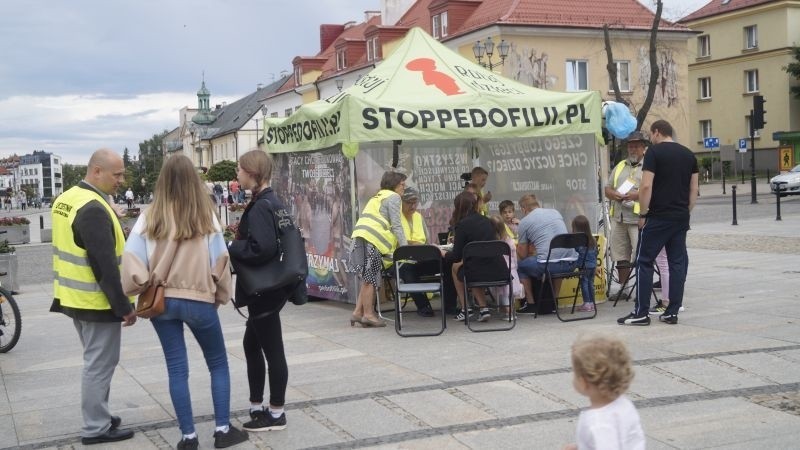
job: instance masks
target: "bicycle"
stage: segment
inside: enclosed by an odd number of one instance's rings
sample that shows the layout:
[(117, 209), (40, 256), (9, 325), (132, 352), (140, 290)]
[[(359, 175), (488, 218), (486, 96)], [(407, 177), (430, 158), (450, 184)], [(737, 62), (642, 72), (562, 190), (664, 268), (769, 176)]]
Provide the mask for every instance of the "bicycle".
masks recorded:
[[(17, 343), (20, 337), (21, 331), (21, 315), (16, 301), (11, 293), (0, 285), (0, 353), (5, 353), (11, 350)], [(0, 272), (0, 276), (4, 276), (7, 274)]]

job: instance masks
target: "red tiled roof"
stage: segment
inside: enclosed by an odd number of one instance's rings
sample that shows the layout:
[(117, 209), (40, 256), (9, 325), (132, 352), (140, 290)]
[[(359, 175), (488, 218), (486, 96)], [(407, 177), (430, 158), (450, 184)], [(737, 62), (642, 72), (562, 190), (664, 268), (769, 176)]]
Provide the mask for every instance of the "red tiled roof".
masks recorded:
[[(326, 62), (322, 67), (322, 72), (320, 79), (328, 78), (336, 69), (336, 56), (335, 43), (340, 40), (346, 40), (365, 41), (365, 32), (368, 27), (373, 25), (377, 26), (381, 24), (381, 20), (380, 16), (374, 16), (369, 21), (360, 23), (345, 29), (339, 37), (326, 49), (316, 57), (327, 58)], [(350, 67), (360, 66), (366, 59), (366, 54), (357, 61), (350, 64)]]
[(754, 6), (773, 2), (778, 0), (730, 0), (726, 2), (723, 0), (713, 0), (695, 12), (694, 12), (679, 20), (679, 22), (684, 23), (698, 19), (722, 14)]
[[(408, 28), (419, 27), (429, 34), (432, 34), (430, 15), (429, 7), (432, 1), (433, 0), (418, 0), (411, 6), (395, 25), (395, 26)], [(489, 2), (493, 2), (495, 0), (489, 0)]]
[[(612, 28), (619, 28), (639, 30), (651, 29), (654, 13), (635, 0), (485, 0), (455, 34), (459, 34), (495, 24), (528, 25), (554, 27), (585, 28), (601, 28), (607, 24)], [(660, 31), (688, 31), (687, 27), (662, 19), (659, 26)]]

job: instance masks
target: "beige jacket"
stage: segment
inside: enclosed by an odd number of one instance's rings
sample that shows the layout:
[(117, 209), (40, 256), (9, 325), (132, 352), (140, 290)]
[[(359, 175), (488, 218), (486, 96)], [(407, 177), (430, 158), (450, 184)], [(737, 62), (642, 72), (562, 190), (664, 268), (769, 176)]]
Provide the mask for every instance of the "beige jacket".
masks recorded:
[(144, 234), (147, 212), (146, 210), (136, 222), (127, 240), (122, 258), (122, 285), (126, 295), (138, 295), (148, 287), (151, 276), (156, 282), (162, 281), (165, 286), (165, 296), (225, 305), (230, 301), (232, 293), (231, 274), (229, 264), (229, 257), (219, 222), (214, 216), (215, 232), (210, 235), (182, 241), (166, 240), (155, 242), (146, 238)]

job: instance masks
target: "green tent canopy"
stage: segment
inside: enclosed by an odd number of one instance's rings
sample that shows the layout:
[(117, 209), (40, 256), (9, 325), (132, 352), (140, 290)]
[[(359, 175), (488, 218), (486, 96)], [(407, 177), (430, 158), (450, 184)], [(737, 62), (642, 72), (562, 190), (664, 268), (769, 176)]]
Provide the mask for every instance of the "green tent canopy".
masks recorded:
[(340, 144), (353, 148), (357, 143), (378, 141), (540, 137), (573, 134), (593, 134), (601, 143), (601, 101), (598, 91), (563, 93), (533, 88), (494, 73), (450, 50), (419, 28), (413, 28), (390, 56), (372, 71), (358, 79), (354, 85), (334, 96), (305, 105), (289, 117), (265, 119), (265, 143), (270, 152), (291, 152), (316, 150)]

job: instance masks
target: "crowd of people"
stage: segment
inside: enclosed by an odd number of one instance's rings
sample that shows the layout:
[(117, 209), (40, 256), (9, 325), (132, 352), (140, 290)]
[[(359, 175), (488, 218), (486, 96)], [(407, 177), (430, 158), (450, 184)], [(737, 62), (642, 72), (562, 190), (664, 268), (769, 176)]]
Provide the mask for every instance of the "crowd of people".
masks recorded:
[[(226, 245), (209, 191), (187, 157), (178, 155), (168, 158), (156, 183), (153, 204), (141, 214), (126, 240), (111, 198), (125, 181), (122, 156), (106, 148), (92, 154), (84, 180), (59, 196), (52, 210), (54, 294), (51, 310), (71, 318), (83, 349), (84, 366), (81, 378), (82, 443), (86, 446), (130, 439), (134, 431), (121, 428), (122, 419), (109, 411), (110, 382), (120, 358), (121, 328), (137, 323), (133, 297), (156, 284), (164, 288), (165, 310), (150, 320), (161, 344), (168, 374), (169, 391), (181, 435), (178, 449), (198, 449), (188, 382), (189, 365), (183, 327), (188, 327), (199, 344), (210, 375), (215, 425), (215, 448), (225, 448), (248, 440), (248, 432), (285, 429), (287, 422), (284, 410), (288, 373), (279, 314), (290, 294), (281, 289), (249, 296), (231, 279), (230, 260), (254, 266), (266, 265), (280, 254), (274, 221), (291, 217), (286, 206), (270, 185), (273, 167), (272, 157), (261, 151), (249, 151), (239, 158), (235, 193), (252, 192), (234, 239)], [(697, 195), (697, 160), (689, 150), (673, 141), (671, 125), (660, 119), (650, 126), (652, 145), (644, 151), (645, 136), (639, 133), (628, 139), (629, 158), (613, 169), (605, 193), (612, 202), (612, 255), (625, 269), (635, 267), (638, 277), (634, 312), (617, 320), (620, 325), (649, 325), (649, 314), (656, 310), (662, 323), (677, 324), (688, 266), (686, 232)], [(580, 281), (584, 311), (594, 311), (593, 282), (598, 249), (588, 219), (578, 214), (571, 223), (572, 232), (587, 234), (588, 246), (550, 251), (551, 238), (568, 230), (560, 211), (542, 206), (534, 194), (525, 194), (518, 201), (523, 217), (517, 220), (514, 201), (502, 200), (497, 216), (488, 214), (487, 170), (475, 167), (469, 184), (455, 198), (448, 239), (451, 244), (442, 249), (445, 312), (461, 320), (474, 313), (480, 322), (492, 318), (484, 288), (471, 290), (478, 310), (472, 311), (466, 301), (464, 279), (476, 276), (463, 262), (464, 247), (471, 242), (501, 240), (508, 245), (510, 258), (488, 257), (477, 269), (484, 278), (512, 270), (512, 289), (492, 292), (501, 308), (512, 308), (517, 297), (523, 301), (517, 313), (534, 312), (543, 300), (534, 285), (541, 279), (546, 261), (551, 271), (575, 271), (577, 261), (588, 260)], [(378, 192), (368, 201), (352, 233), (351, 263), (362, 283), (349, 324), (370, 328), (386, 326), (375, 312), (374, 294), (397, 246), (427, 244), (433, 240), (418, 209), (419, 193), (406, 185), (406, 175), (391, 170), (383, 175)], [(620, 341), (606, 337), (576, 342), (572, 355), (576, 390), (590, 399), (591, 407), (578, 419), (578, 444), (613, 438), (639, 449), (644, 440), (636, 410), (624, 394), (632, 377), (629, 354)], [(230, 423), (231, 378), (218, 309), (229, 302), (234, 292), (236, 305), (249, 313), (242, 338), (249, 388), (250, 418), (239, 430)], [(663, 250), (669, 268), (662, 270), (662, 281), (669, 290), (664, 302), (650, 309), (654, 262)], [(429, 299), (423, 294), (413, 298), (420, 316), (434, 316)], [(416, 275), (409, 269), (402, 276), (412, 281)], [(622, 281), (630, 275), (621, 271)]]

